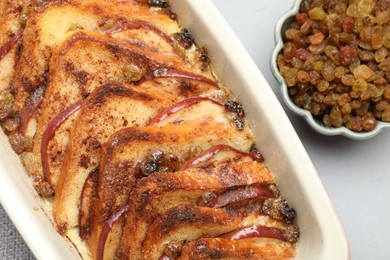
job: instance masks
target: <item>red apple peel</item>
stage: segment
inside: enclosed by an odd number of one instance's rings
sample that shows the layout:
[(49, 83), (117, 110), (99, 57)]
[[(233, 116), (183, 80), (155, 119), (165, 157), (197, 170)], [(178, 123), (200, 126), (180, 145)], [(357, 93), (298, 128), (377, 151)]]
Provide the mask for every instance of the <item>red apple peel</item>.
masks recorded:
[(117, 33), (127, 30), (136, 29), (145, 29), (150, 30), (154, 32), (165, 40), (168, 44), (173, 45), (173, 41), (172, 40), (168, 35), (158, 28), (148, 23), (140, 21), (135, 21), (131, 22), (124, 22), (117, 26), (107, 31), (106, 32), (107, 35), (111, 35)]
[(160, 113), (155, 117), (149, 121), (148, 125), (151, 125), (156, 124), (162, 121), (171, 115), (185, 108), (199, 103), (203, 101), (209, 101), (220, 106), (224, 106), (223, 105), (209, 98), (203, 97), (197, 97), (195, 98), (191, 98), (174, 104), (166, 109)]
[(221, 151), (224, 150), (229, 150), (237, 153), (244, 156), (249, 156), (253, 158), (251, 154), (238, 150), (228, 145), (220, 144), (221, 145), (216, 145), (195, 157), (187, 161), (183, 164), (179, 170), (181, 171), (186, 169), (197, 164), (204, 162), (210, 159), (215, 155)]
[(16, 34), (6, 43), (0, 48), (0, 61), (7, 55), (12, 48), (21, 38), (23, 34), (23, 30)]
[(109, 234), (113, 226), (119, 219), (127, 210), (127, 206), (126, 205), (121, 207), (118, 211), (114, 213), (106, 223), (103, 228), (100, 235), (98, 243), (96, 260), (103, 260), (104, 258), (104, 254), (105, 244), (107, 240)]
[(51, 120), (42, 136), (41, 147), (41, 160), (42, 164), (43, 176), (46, 181), (53, 186), (50, 174), (48, 155), (47, 150), (48, 152), (48, 146), (50, 141), (54, 136), (56, 131), (66, 119), (70, 117), (74, 113), (79, 110), (84, 102), (84, 100), (80, 100), (67, 108)]

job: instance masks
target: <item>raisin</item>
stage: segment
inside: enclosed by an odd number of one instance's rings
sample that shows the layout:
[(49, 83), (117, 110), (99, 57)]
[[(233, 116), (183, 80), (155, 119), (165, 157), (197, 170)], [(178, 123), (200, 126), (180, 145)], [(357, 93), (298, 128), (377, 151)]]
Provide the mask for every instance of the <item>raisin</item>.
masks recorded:
[(309, 39), (311, 44), (318, 45), (322, 43), (325, 37), (325, 35), (321, 32), (319, 32), (315, 34), (310, 37), (310, 39)]
[(187, 29), (183, 29), (181, 33), (178, 34), (174, 37), (184, 49), (189, 49), (194, 43), (195, 42), (194, 39)]
[(225, 107), (228, 111), (236, 113), (239, 118), (243, 118), (245, 115), (245, 114), (242, 107), (239, 103), (235, 101), (229, 100), (225, 105)]
[(351, 17), (347, 16), (344, 20), (342, 26), (343, 27), (343, 31), (349, 33), (353, 32), (353, 27), (354, 29), (355, 22), (353, 18), (354, 17)]
[(340, 48), (340, 54), (341, 64), (345, 66), (349, 65), (353, 63), (357, 56), (357, 49), (351, 47), (347, 45)]
[(168, 1), (166, 0), (148, 0), (149, 5), (155, 7), (166, 8), (170, 5), (168, 5)]
[(298, 48), (300, 49), (297, 49), (294, 56), (297, 58), (301, 59), (301, 60), (305, 61), (312, 57), (313, 56), (312, 53), (307, 50), (303, 48)]

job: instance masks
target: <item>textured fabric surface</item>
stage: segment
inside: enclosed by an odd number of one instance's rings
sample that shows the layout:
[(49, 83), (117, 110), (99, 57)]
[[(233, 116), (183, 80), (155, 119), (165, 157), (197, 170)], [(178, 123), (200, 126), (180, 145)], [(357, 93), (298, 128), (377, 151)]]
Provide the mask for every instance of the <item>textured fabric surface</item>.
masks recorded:
[(0, 205), (0, 260), (34, 260), (35, 258), (16, 229), (12, 222), (9, 218), (7, 214)]

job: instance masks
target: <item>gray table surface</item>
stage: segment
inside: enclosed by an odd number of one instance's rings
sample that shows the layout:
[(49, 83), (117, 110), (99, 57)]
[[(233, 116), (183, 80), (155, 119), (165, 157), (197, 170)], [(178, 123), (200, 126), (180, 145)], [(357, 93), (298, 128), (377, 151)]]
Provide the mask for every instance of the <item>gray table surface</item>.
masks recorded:
[[(355, 141), (342, 137), (328, 137), (317, 134), (300, 118), (292, 113), (285, 107), (287, 113), (310, 156), (333, 202), (346, 231), (350, 243), (352, 259), (390, 259), (390, 240), (388, 236), (390, 232), (390, 225), (388, 221), (390, 213), (390, 172), (389, 168), (390, 154), (390, 131), (385, 131), (370, 140), (362, 141)], [(271, 72), (269, 65), (270, 55), (274, 45), (274, 27), (276, 22), (293, 4), (294, 0), (274, 0), (270, 1), (260, 0), (212, 0), (246, 48), (268, 81), (271, 87), (281, 102), (278, 85)], [(0, 259), (35, 259), (26, 246), (2, 208), (0, 206)]]

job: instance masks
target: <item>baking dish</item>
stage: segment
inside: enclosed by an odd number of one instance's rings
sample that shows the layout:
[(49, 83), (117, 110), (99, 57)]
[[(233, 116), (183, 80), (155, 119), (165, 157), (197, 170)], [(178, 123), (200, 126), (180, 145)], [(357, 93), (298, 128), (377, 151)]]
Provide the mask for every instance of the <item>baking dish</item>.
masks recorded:
[[(330, 201), (307, 154), (294, 130), (268, 84), (247, 53), (211, 3), (207, 0), (177, 0), (170, 2), (178, 15), (179, 23), (193, 34), (199, 45), (207, 47), (212, 63), (219, 75), (245, 107), (247, 117), (251, 124), (258, 146), (265, 157), (267, 165), (276, 177), (282, 194), (298, 212), (298, 224), (301, 230), (301, 237), (297, 253), (297, 259), (349, 259), (348, 243), (341, 225)], [(40, 199), (32, 188), (31, 181), (25, 173), (19, 160), (10, 147), (3, 132), (0, 139), (0, 198), (1, 202), (34, 254), (39, 259), (75, 259), (80, 258), (78, 253), (74, 246), (58, 234), (51, 220), (49, 206)]]

